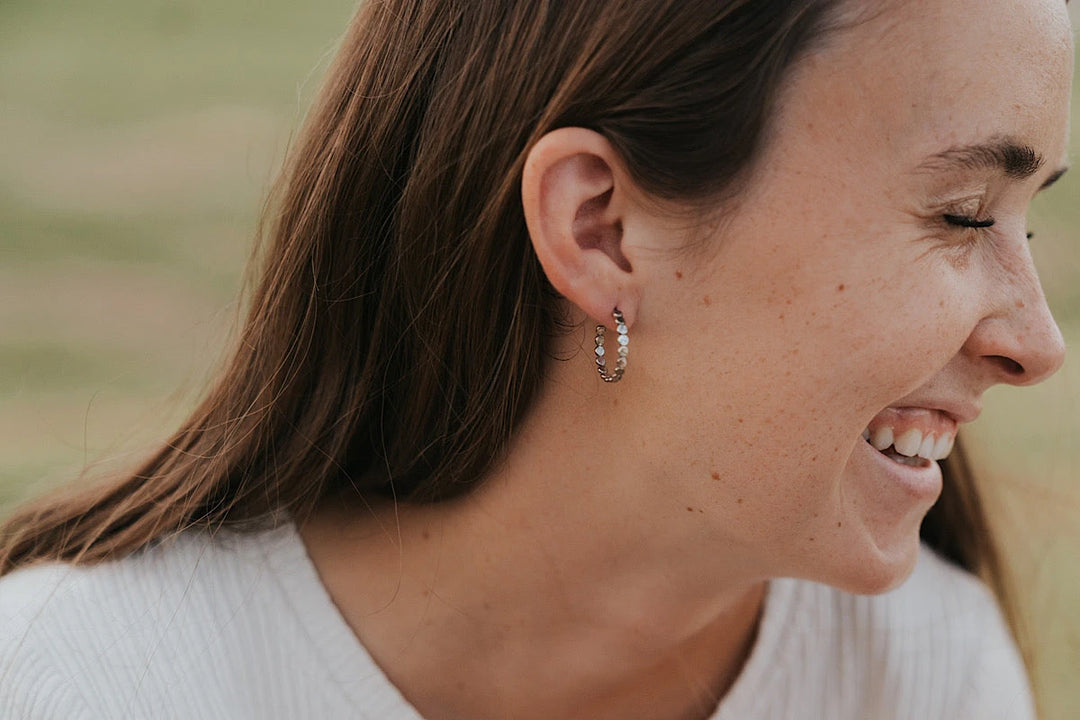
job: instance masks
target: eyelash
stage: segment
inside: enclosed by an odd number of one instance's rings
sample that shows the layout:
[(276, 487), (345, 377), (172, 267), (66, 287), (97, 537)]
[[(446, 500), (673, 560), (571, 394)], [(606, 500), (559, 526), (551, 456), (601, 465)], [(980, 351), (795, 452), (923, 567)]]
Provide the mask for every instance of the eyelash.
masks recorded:
[[(971, 216), (948, 214), (942, 216), (946, 223), (951, 226), (966, 229), (986, 229), (992, 227), (997, 223), (993, 217), (981, 220)], [(1026, 238), (1031, 241), (1034, 237), (1034, 233), (1030, 231), (1026, 233)]]
[(947, 224), (958, 227), (976, 229), (983, 229), (993, 227), (997, 222), (992, 218), (988, 218), (984, 221), (971, 216), (948, 214), (944, 214), (943, 218)]

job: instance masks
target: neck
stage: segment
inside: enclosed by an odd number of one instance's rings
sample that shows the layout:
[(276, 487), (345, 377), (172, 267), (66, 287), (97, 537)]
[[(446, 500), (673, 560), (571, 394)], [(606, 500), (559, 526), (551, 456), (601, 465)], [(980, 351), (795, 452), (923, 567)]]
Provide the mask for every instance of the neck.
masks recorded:
[[(684, 503), (665, 508), (656, 506), (657, 488), (664, 488), (665, 470), (651, 473), (644, 454), (597, 448), (588, 395), (572, 392), (542, 399), (518, 432), (506, 455), (477, 491), (462, 499), (426, 506), (382, 504), (363, 508), (325, 507), (300, 529), (309, 552), (334, 601), (369, 653), (414, 706), (427, 718), (605, 718), (610, 717), (707, 718), (740, 672), (752, 645), (765, 591), (764, 578), (749, 571), (743, 550), (714, 536), (716, 526)], [(565, 418), (585, 418), (574, 428)]]
[(495, 481), (486, 492), (466, 500), (426, 507), (378, 505), (370, 515), (351, 511), (322, 511), (301, 532), (325, 585), (350, 626), (389, 678), (426, 718), (601, 718), (612, 717), (701, 718), (709, 716), (735, 679), (750, 651), (764, 595), (765, 582), (703, 583), (673, 557), (665, 565), (636, 548), (648, 547), (647, 538), (632, 543), (573, 521), (572, 515), (530, 514), (501, 496)]

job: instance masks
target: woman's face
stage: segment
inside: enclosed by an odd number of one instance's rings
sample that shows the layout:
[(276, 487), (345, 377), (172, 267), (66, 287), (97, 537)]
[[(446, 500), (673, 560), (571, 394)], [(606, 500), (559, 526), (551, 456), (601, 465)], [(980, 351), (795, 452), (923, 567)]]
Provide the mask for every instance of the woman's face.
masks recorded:
[[(941, 475), (936, 463), (890, 459), (863, 439), (868, 427), (881, 444), (891, 430), (903, 452), (941, 453), (960, 424), (975, 419), (983, 392), (995, 383), (1031, 384), (1057, 371), (1063, 360), (1064, 345), (1040, 288), (1026, 238), (1026, 213), (1033, 196), (1065, 167), (1073, 49), (1065, 0), (907, 0), (888, 3), (881, 13), (834, 36), (828, 46), (802, 62), (780, 104), (766, 151), (736, 209), (711, 231), (706, 260), (681, 257), (653, 270), (671, 273), (668, 294), (643, 300), (637, 322), (652, 331), (626, 372), (662, 391), (649, 392), (648, 425), (686, 428), (663, 452), (662, 467), (690, 467), (686, 477), (674, 478), (682, 503), (720, 520), (703, 526), (706, 534), (722, 533), (769, 573), (809, 577), (863, 592), (881, 591), (904, 580), (916, 557), (919, 524), (940, 493)], [(665, 304), (664, 317), (651, 316), (651, 300)], [(644, 366), (655, 358), (666, 363), (655, 371)]]

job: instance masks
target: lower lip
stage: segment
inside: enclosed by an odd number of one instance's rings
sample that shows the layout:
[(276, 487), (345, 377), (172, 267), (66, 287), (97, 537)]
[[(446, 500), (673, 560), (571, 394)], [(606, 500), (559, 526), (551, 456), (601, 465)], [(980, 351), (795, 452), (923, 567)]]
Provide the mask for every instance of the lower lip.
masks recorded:
[(872, 461), (888, 478), (891, 484), (903, 489), (910, 498), (928, 502), (932, 504), (940, 495), (943, 483), (941, 470), (937, 461), (928, 461), (925, 466), (917, 467), (899, 464), (878, 451), (865, 440), (860, 438), (859, 442)]

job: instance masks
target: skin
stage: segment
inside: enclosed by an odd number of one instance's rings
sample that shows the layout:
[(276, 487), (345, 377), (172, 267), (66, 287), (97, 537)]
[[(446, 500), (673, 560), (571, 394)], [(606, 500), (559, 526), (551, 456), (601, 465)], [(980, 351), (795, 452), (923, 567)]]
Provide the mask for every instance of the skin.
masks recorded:
[[(948, 407), (970, 421), (985, 390), (996, 383), (1034, 384), (1062, 365), (1064, 344), (1044, 299), (1025, 239), (1025, 213), (1035, 193), (1064, 166), (1073, 49), (1065, 4), (1059, 0), (905, 0), (843, 32), (801, 64), (783, 96), (764, 155), (734, 203), (700, 223), (643, 195), (603, 136), (580, 128), (554, 130), (531, 149), (521, 190), (530, 234), (544, 269), (582, 326), (566, 338), (543, 390), (511, 447), (476, 494), (460, 501), (429, 507), (326, 508), (301, 530), (310, 555), (347, 622), (403, 694), (428, 718), (705, 718), (734, 681), (752, 644), (768, 577), (799, 576), (860, 593), (881, 593), (903, 583), (918, 557), (918, 526), (935, 497), (911, 493), (890, 480), (859, 435), (885, 407)], [(960, 168), (931, 158), (949, 149), (1007, 138), (1029, 146), (1044, 160), (1030, 177), (1011, 177), (999, 168)], [(592, 358), (592, 328), (618, 305), (631, 325), (629, 367), (618, 385), (600, 383)], [(993, 228), (955, 228), (945, 214), (994, 218)]]

